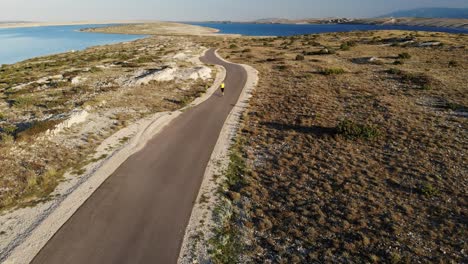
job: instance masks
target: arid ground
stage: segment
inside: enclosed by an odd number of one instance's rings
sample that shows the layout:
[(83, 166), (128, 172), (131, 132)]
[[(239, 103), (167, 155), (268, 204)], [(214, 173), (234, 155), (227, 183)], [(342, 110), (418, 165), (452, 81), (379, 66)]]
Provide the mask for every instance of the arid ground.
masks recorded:
[(252, 99), (233, 149), (224, 188), (219, 189), (220, 199), (214, 210), (216, 219), (226, 219), (214, 230), (216, 235), (208, 242), (214, 263), (351, 263), (462, 263), (467, 261), (467, 156), (468, 56), (466, 35), (393, 31), (326, 34), (275, 38), (244, 38), (222, 41), (212, 39), (212, 45), (221, 47), (221, 55), (234, 62), (248, 64), (260, 71), (260, 82)]
[[(214, 236), (206, 242), (213, 263), (419, 263), (467, 263), (467, 152), (468, 64), (467, 35), (394, 31), (375, 31), (272, 38), (199, 36), (153, 37), (130, 43), (92, 48), (83, 51), (38, 58), (0, 68), (0, 210), (36, 204), (48, 198), (67, 170), (79, 175), (86, 164), (93, 161), (94, 147), (111, 134), (132, 122), (151, 113), (179, 109), (206, 90), (211, 78), (190, 78), (207, 74), (192, 59), (206, 47), (218, 47), (222, 56), (230, 61), (251, 65), (259, 71), (260, 79), (232, 150), (223, 185), (213, 194), (219, 197), (217, 204), (209, 205), (215, 216)], [(53, 133), (57, 125), (69, 120), (76, 109), (87, 111), (94, 123)]]
[[(82, 174), (84, 165), (97, 161), (92, 155), (98, 144), (114, 133), (141, 118), (158, 112), (171, 111), (181, 108), (203, 93), (212, 81), (213, 73), (209, 67), (197, 65), (196, 61), (203, 52), (204, 48), (184, 37), (153, 37), (127, 43), (90, 48), (83, 51), (66, 53), (32, 59), (12, 65), (3, 65), (0, 69), (0, 211), (17, 206), (31, 205), (46, 199), (59, 183), (64, 173)], [(70, 127), (75, 123), (83, 123), (78, 126)], [(127, 139), (122, 139), (124, 144)]]

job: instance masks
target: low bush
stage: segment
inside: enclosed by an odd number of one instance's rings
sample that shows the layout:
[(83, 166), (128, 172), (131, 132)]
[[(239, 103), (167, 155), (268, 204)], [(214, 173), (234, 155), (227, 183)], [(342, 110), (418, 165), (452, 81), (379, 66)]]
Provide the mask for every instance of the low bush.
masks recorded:
[(5, 115), (1, 112), (0, 113), (0, 120), (4, 120), (5, 119)]
[(251, 52), (252, 50), (249, 48), (242, 50), (243, 53)]
[(401, 77), (403, 82), (409, 84), (418, 86), (419, 89), (424, 90), (429, 90), (431, 89), (432, 79), (428, 76), (424, 74), (420, 73), (406, 73), (404, 72), (400, 74)]
[(35, 122), (28, 128), (16, 134), (16, 139), (21, 141), (30, 139), (31, 138), (38, 135), (39, 134), (45, 132), (50, 129), (54, 129), (56, 125), (60, 123), (62, 121), (60, 120), (48, 120), (44, 121), (39, 121)]
[(295, 60), (297, 61), (301, 61), (305, 60), (305, 57), (304, 56), (299, 54), (299, 55), (296, 56)]
[(452, 68), (460, 66), (458, 62), (456, 61), (451, 60), (451, 62), (450, 60), (448, 66)]
[(20, 97), (13, 99), (12, 104), (14, 107), (24, 109), (24, 108), (28, 108), (32, 106), (37, 102), (35, 98), (28, 96), (22, 96), (24, 97)]
[(395, 60), (393, 64), (396, 65), (402, 65), (405, 63), (401, 60), (396, 60), (396, 62)]
[(398, 56), (398, 58), (403, 59), (410, 59), (412, 57), (409, 53), (405, 52), (404, 53), (400, 53)]
[(336, 129), (337, 133), (349, 139), (363, 139), (370, 140), (376, 138), (380, 136), (380, 134), (379, 130), (375, 127), (371, 125), (363, 124), (359, 124), (347, 119), (346, 119), (338, 123)]
[(319, 70), (319, 73), (323, 75), (335, 75), (344, 74), (345, 72), (345, 70), (341, 68), (323, 68)]
[(421, 186), (420, 191), (424, 196), (428, 197), (432, 197), (438, 195), (439, 191), (438, 189), (431, 184), (430, 183), (426, 183)]
[(0, 132), (11, 135), (14, 135), (17, 129), (18, 128), (14, 125), (5, 124), (0, 126)]
[(356, 42), (352, 41), (348, 41), (346, 42), (341, 44), (340, 49), (344, 51), (347, 51), (351, 49), (351, 47), (355, 47), (357, 44)]
[(464, 110), (465, 108), (464, 106), (456, 103), (451, 102), (447, 102), (445, 106), (445, 108), (453, 111), (457, 111)]
[(386, 72), (393, 75), (398, 75), (402, 73), (403, 72), (399, 69), (395, 68), (391, 68), (386, 71)]
[(423, 73), (413, 73), (405, 72), (399, 69), (393, 68), (390, 69), (386, 71), (386, 72), (390, 74), (399, 76), (401, 82), (406, 84), (411, 85), (417, 86), (418, 89), (425, 90), (430, 90), (435, 82), (435, 80)]
[(0, 132), (0, 144), (9, 144), (13, 142), (14, 142), (14, 136), (13, 136), (9, 134)]
[(350, 49), (350, 45), (349, 47), (346, 43), (342, 43), (344, 44), (341, 44), (340, 49), (344, 51), (349, 51)]
[(239, 47), (235, 44), (232, 44), (228, 47), (231, 49), (236, 49)]
[(288, 66), (286, 65), (277, 65), (275, 68), (278, 70), (283, 71), (288, 69)]

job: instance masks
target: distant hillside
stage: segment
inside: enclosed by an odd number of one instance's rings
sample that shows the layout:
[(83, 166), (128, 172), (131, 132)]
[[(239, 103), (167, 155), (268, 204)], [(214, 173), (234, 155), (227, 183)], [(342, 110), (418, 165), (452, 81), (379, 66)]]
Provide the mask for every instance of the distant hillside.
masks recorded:
[(468, 8), (421, 8), (417, 9), (397, 11), (380, 17), (393, 17), (397, 18), (406, 17), (431, 18), (445, 18), (464, 19), (468, 19)]

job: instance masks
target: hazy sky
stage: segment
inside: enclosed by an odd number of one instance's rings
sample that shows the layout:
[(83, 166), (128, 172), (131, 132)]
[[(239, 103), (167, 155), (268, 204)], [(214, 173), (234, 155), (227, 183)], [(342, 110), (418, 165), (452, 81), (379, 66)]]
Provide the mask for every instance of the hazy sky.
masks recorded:
[(334, 16), (345, 17), (373, 17), (397, 10), (424, 7), (468, 7), (468, 0), (0, 0), (0, 21), (5, 20), (63, 21), (82, 20), (109, 20), (116, 19), (120, 20), (139, 19), (183, 21), (210, 20), (248, 20), (273, 17), (294, 18), (330, 17)]

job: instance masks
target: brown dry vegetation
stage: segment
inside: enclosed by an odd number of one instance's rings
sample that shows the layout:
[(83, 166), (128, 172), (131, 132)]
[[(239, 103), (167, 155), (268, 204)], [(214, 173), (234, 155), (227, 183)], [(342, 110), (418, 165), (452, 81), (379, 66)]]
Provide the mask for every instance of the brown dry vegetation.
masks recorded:
[[(184, 83), (154, 81), (142, 86), (125, 87), (116, 80), (132, 75), (136, 70), (157, 69), (165, 66), (164, 56), (172, 56), (188, 47), (200, 49), (184, 37), (154, 37), (126, 43), (89, 48), (83, 51), (66, 53), (32, 59), (10, 65), (0, 66), (0, 211), (19, 205), (26, 205), (43, 200), (55, 189), (66, 171), (72, 171), (76, 174), (83, 174), (83, 166), (93, 161), (94, 148), (104, 139), (133, 121), (150, 114), (163, 111), (172, 111), (181, 108), (205, 91), (209, 83), (202, 80)], [(111, 113), (114, 120), (106, 130), (84, 135), (79, 145), (70, 146), (66, 139), (59, 142), (44, 136), (44, 132), (55, 127), (59, 123), (74, 109), (85, 109), (95, 115)], [(84, 79), (80, 84), (72, 84), (72, 80), (78, 76)], [(175, 62), (180, 67), (191, 67), (189, 62)]]
[[(468, 67), (467, 36), (438, 33), (417, 33), (393, 31), (326, 34), (277, 38), (242, 38), (220, 42), (214, 39), (212, 44), (222, 46), (221, 54), (233, 62), (250, 64), (260, 71), (260, 81), (245, 117), (235, 150), (244, 160), (230, 165), (239, 169), (228, 171), (228, 198), (234, 203), (234, 215), (224, 228), (225, 238), (222, 245), (214, 245), (216, 262), (228, 262), (234, 259), (259, 263), (462, 263), (468, 261), (467, 228), (467, 145)], [(429, 41), (441, 41), (441, 45), (426, 48), (417, 45)], [(235, 165), (245, 163), (245, 167)]]

